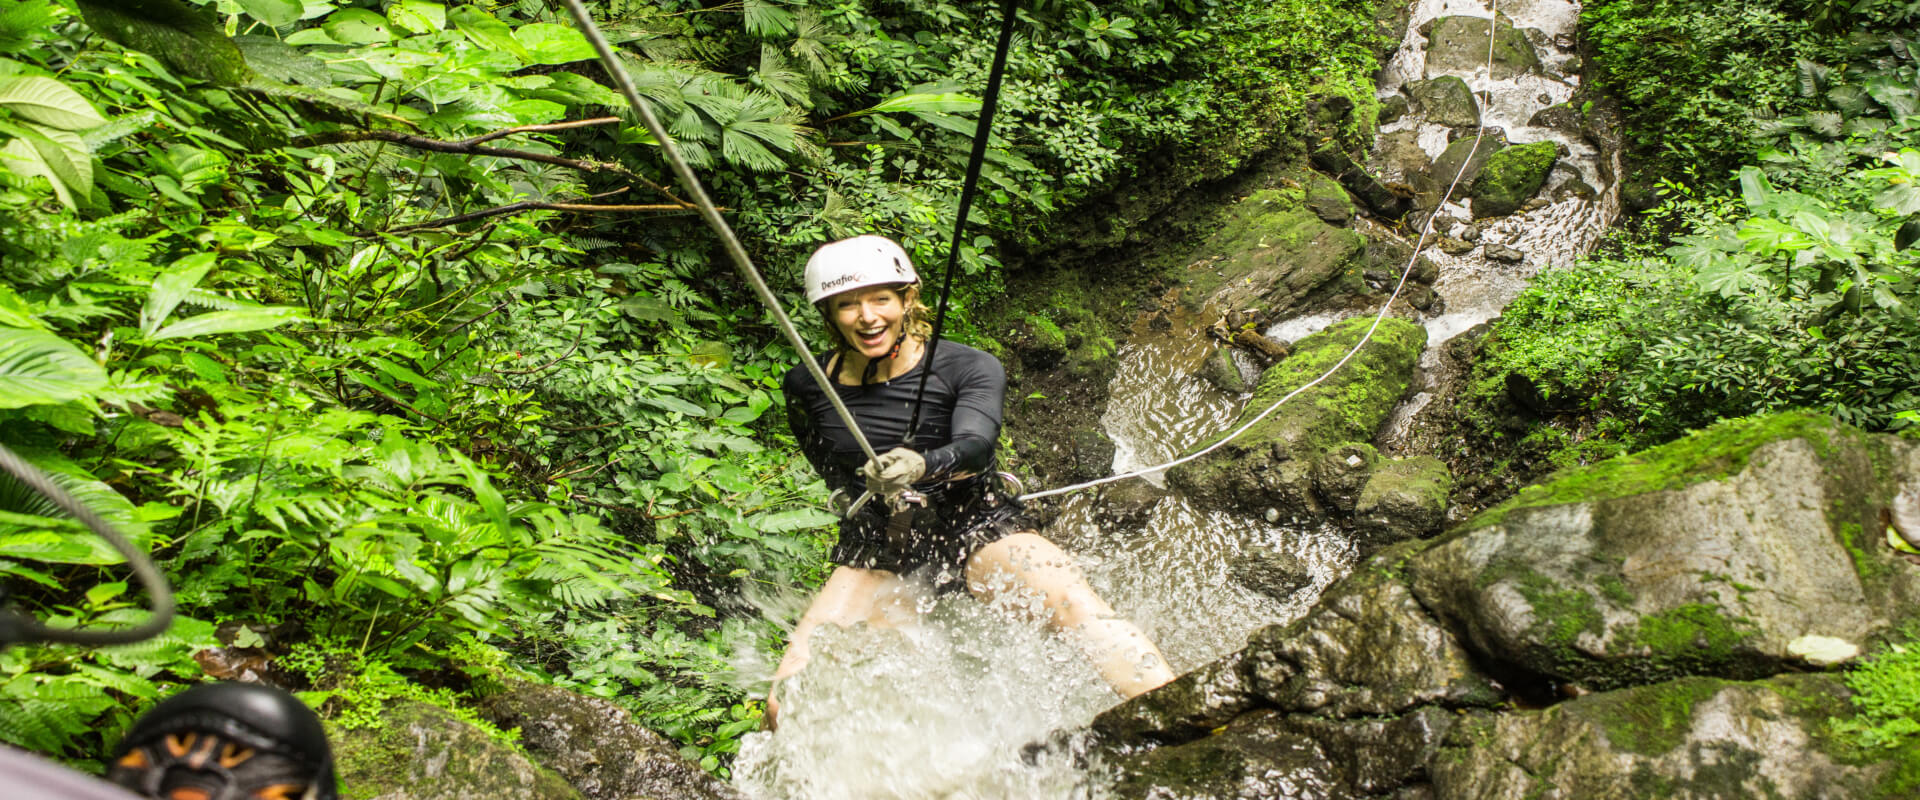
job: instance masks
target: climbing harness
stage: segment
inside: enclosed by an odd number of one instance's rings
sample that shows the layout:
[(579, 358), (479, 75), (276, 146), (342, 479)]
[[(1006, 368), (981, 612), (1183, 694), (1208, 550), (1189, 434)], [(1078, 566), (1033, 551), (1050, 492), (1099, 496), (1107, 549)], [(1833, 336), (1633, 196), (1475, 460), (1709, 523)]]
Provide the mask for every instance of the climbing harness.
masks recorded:
[[(1195, 460), (1215, 451), (1243, 434), (1300, 393), (1320, 383), (1335, 373), (1357, 354), (1370, 340), (1385, 317), (1394, 300), (1399, 296), (1432, 231), (1433, 218), (1448, 202), (1482, 141), (1482, 136), (1477, 130), (1475, 138), (1460, 169), (1456, 171), (1440, 201), (1426, 217), (1419, 237), (1393, 291), (1383, 304), (1365, 334), (1336, 362), (1319, 376), (1287, 393), (1244, 424), (1202, 449), (1165, 463), (1103, 478), (1048, 490), (1022, 495), (1017, 499), (1023, 502), (1072, 492), (1122, 480), (1152, 475)], [(1487, 69), (1490, 76), (1497, 33), (1498, 7), (1494, 0), (1490, 9)]]

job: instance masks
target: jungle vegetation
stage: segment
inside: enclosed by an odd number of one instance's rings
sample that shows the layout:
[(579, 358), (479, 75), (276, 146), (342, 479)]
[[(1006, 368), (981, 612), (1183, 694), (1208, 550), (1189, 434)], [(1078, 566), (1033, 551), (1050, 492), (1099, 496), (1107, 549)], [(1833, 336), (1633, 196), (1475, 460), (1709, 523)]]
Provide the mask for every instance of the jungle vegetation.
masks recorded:
[[(774, 653), (782, 633), (740, 597), (805, 591), (824, 576), (831, 515), (784, 429), (778, 378), (796, 359), (684, 203), (646, 133), (627, 117), (583, 37), (548, 2), (393, 0), (8, 0), (0, 11), (0, 198), (0, 436), (158, 555), (184, 615), (163, 639), (114, 649), (19, 646), (0, 653), (0, 740), (89, 765), (147, 703), (180, 685), (251, 668), (277, 670), (343, 724), (376, 724), (379, 703), (405, 695), (456, 708), (502, 671), (616, 699), (716, 773), (758, 717), (757, 688), (735, 674), (737, 656)], [(600, 0), (591, 6), (641, 87), (776, 286), (797, 289), (798, 265), (818, 242), (878, 230), (908, 242), (918, 263), (941, 264), (992, 43), (978, 4), (939, 0)], [(1007, 249), (1039, 247), (1074, 204), (1127, 186), (1143, 153), (1162, 153), (1225, 175), (1256, 145), (1305, 125), (1308, 100), (1327, 86), (1362, 86), (1375, 68), (1372, 6), (1347, 0), (1043, 0), (1026, 4), (962, 272), (950, 331), (989, 348), (973, 310), (1000, 292)], [(17, 609), (63, 624), (113, 624), (145, 613), (114, 555), (17, 483), (0, 478), (0, 571)]]

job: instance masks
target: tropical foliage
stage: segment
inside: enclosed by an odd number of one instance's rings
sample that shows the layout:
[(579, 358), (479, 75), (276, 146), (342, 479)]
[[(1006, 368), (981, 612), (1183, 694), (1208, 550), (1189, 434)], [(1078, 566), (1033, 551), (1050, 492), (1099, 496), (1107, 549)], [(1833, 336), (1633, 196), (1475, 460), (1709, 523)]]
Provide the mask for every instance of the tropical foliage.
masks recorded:
[[(18, 0), (1, 10), (0, 139), (0, 435), (161, 557), (186, 615), (163, 641), (95, 652), (27, 646), (0, 653), (0, 739), (86, 763), (148, 699), (238, 659), (282, 659), (352, 708), (394, 693), (457, 704), (458, 693), (405, 690), (410, 675), (507, 668), (621, 700), (716, 770), (759, 712), (727, 665), (733, 652), (778, 647), (776, 626), (733, 607), (744, 586), (805, 587), (820, 579), (829, 530), (820, 487), (786, 440), (777, 381), (797, 357), (717, 255), (642, 130), (630, 121), (583, 37), (547, 3), (404, 0)], [(778, 286), (793, 286), (797, 262), (819, 241), (877, 230), (906, 240), (921, 263), (939, 264), (991, 50), (976, 7), (935, 0), (873, 3), (603, 1), (592, 5), (630, 72)], [(1331, 85), (1348, 92), (1374, 70), (1370, 6), (1201, 0), (1063, 1), (1025, 9), (970, 242), (961, 243), (961, 307), (998, 289), (1003, 248), (1045, 243), (1055, 211), (1127, 184), (1139, 154), (1166, 152), (1217, 175), (1306, 120), (1308, 102)], [(111, 554), (17, 483), (0, 478), (0, 566), (22, 610), (68, 623), (106, 623), (139, 615)]]

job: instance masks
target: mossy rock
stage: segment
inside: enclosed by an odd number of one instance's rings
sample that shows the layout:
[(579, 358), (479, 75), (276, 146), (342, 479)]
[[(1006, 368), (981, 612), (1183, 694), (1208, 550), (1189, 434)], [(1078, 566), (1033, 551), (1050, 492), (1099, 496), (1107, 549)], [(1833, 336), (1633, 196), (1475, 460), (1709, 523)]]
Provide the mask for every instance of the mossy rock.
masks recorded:
[(493, 740), (484, 732), (437, 707), (412, 700), (397, 700), (385, 709), (381, 728), (344, 730), (329, 726), (328, 734), (333, 746), (344, 799), (352, 800), (468, 800), (478, 798), (509, 800), (582, 800), (581, 795), (557, 774), (533, 763), (518, 750)]
[[(1111, 796), (1121, 800), (1136, 798), (1244, 798), (1294, 797), (1300, 787), (1327, 787), (1345, 784), (1337, 767), (1313, 737), (1287, 730), (1282, 717), (1273, 711), (1261, 711), (1241, 716), (1212, 736), (1175, 747), (1162, 748), (1119, 760)], [(1307, 796), (1343, 799), (1347, 795), (1316, 793)]]
[(1259, 309), (1275, 313), (1296, 307), (1311, 297), (1359, 290), (1364, 263), (1365, 237), (1354, 231), (1328, 224), (1306, 206), (1305, 191), (1297, 189), (1265, 189), (1252, 194), (1229, 210), (1219, 228), (1191, 255), (1191, 267), (1178, 277), (1188, 287), (1183, 296), (1194, 308), (1210, 304), (1221, 309)]
[(1437, 532), (1443, 525), (1453, 482), (1446, 464), (1433, 456), (1416, 456), (1411, 458), (1387, 460), (1375, 467), (1361, 491), (1353, 510), (1355, 529), (1366, 546), (1379, 546)]
[[(1170, 480), (1195, 498), (1258, 513), (1271, 506), (1292, 516), (1318, 510), (1301, 494), (1309, 463), (1343, 442), (1369, 442), (1408, 389), (1416, 363), (1426, 341), (1425, 329), (1405, 320), (1387, 317), (1354, 357), (1322, 381), (1289, 400), (1230, 443), (1206, 457), (1171, 470)], [(1237, 429), (1279, 399), (1325, 373), (1365, 336), (1374, 319), (1369, 316), (1344, 321), (1298, 341), (1289, 357), (1267, 369), (1245, 409), (1229, 430)]]
[(510, 679), (502, 691), (484, 699), (480, 712), (496, 725), (521, 731), (522, 743), (541, 764), (554, 770), (590, 800), (631, 800), (637, 798), (684, 800), (741, 800), (740, 794), (680, 755), (677, 744), (639, 725), (629, 711), (606, 699), (591, 697), (556, 687)]
[(1480, 108), (1472, 90), (1462, 78), (1448, 75), (1427, 80), (1411, 82), (1407, 89), (1421, 109), (1427, 122), (1452, 128), (1478, 126), (1481, 118)]
[(1323, 221), (1333, 225), (1344, 226), (1351, 222), (1356, 212), (1355, 204), (1344, 188), (1332, 179), (1318, 173), (1311, 173), (1306, 188), (1305, 205)]
[(1233, 360), (1233, 347), (1223, 346), (1215, 349), (1201, 365), (1196, 375), (1222, 391), (1234, 394), (1244, 394), (1252, 391), (1253, 387), (1242, 374), (1239, 365)]
[(1461, 189), (1471, 186), (1489, 161), (1505, 144), (1503, 136), (1492, 134), (1457, 138), (1429, 165), (1428, 170), (1412, 177), (1412, 184), (1423, 200), (1435, 204), (1450, 185), (1455, 186), (1455, 197), (1459, 196)]
[(1749, 684), (1700, 677), (1586, 696), (1539, 711), (1473, 716), (1454, 725), (1430, 765), (1432, 787), (1437, 798), (1488, 798), (1492, 800), (1592, 797), (1649, 798), (1874, 798), (1900, 796), (1886, 793), (1902, 772), (1912, 772), (1913, 755), (1890, 752), (1869, 758), (1831, 740), (1831, 718), (1850, 715), (1846, 690), (1837, 679), (1822, 675), (1786, 675)]
[(1793, 413), (1723, 423), (1680, 441), (1559, 474), (1449, 533), (1410, 562), (1414, 589), (1428, 608), (1445, 618), (1486, 662), (1524, 674), (1596, 688), (1617, 688), (1695, 674), (1747, 680), (1776, 673), (1796, 661), (1788, 646), (1803, 635), (1829, 636), (1862, 645), (1920, 612), (1920, 568), (1900, 559), (1881, 539), (1879, 516), (1903, 482), (1920, 475), (1920, 446), (1890, 436), (1865, 434), (1821, 415)]
[(1490, 157), (1475, 179), (1469, 193), (1472, 199), (1472, 214), (1476, 219), (1503, 216), (1516, 212), (1543, 187), (1558, 157), (1558, 144), (1552, 140), (1505, 147)]

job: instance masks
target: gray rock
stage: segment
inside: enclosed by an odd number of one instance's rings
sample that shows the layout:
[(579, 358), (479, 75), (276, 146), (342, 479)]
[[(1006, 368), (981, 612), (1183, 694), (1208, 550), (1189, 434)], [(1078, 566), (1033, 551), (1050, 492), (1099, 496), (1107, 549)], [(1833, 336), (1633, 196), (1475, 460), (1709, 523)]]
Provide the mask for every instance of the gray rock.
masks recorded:
[(1408, 90), (1417, 106), (1423, 113), (1427, 122), (1450, 127), (1477, 126), (1481, 120), (1480, 108), (1472, 90), (1461, 77), (1446, 75), (1428, 80), (1414, 81), (1408, 85)]
[(1076, 481), (1088, 480), (1106, 475), (1110, 472), (1117, 447), (1099, 426), (1074, 430), (1070, 437), (1073, 454), (1070, 475)]
[(1310, 567), (1295, 555), (1254, 544), (1231, 558), (1228, 564), (1229, 573), (1234, 580), (1250, 590), (1275, 599), (1286, 600), (1313, 581)]
[(1419, 143), (1417, 130), (1401, 130), (1380, 135), (1376, 145), (1375, 163), (1382, 165), (1383, 173), (1392, 178), (1416, 175), (1428, 169), (1432, 160)]
[(1168, 494), (1165, 490), (1146, 481), (1138, 480), (1129, 480), (1105, 485), (1100, 488), (1099, 502), (1094, 505), (1095, 512), (1103, 525), (1113, 528), (1142, 528), (1149, 522), (1152, 509)]
[(1512, 264), (1521, 263), (1525, 258), (1525, 254), (1518, 250), (1499, 243), (1488, 243), (1483, 250), (1487, 258), (1493, 261)]
[(1381, 105), (1377, 120), (1379, 126), (1386, 126), (1405, 116), (1410, 110), (1410, 102), (1405, 96), (1396, 94), (1381, 101)]
[(1338, 181), (1351, 195), (1375, 214), (1386, 220), (1398, 220), (1412, 208), (1408, 197), (1394, 190), (1351, 160), (1344, 152), (1332, 147), (1324, 147), (1311, 154), (1310, 161), (1314, 167), (1328, 174), (1337, 176)]
[(1474, 243), (1461, 238), (1450, 236), (1442, 235), (1437, 237), (1437, 246), (1444, 252), (1450, 255), (1462, 255), (1473, 250), (1476, 246)]
[(1595, 199), (1598, 193), (1596, 189), (1579, 178), (1573, 178), (1564, 182), (1554, 189), (1552, 195), (1556, 202), (1572, 197), (1590, 201)]
[(1329, 506), (1347, 514), (1352, 511), (1375, 465), (1380, 459), (1378, 452), (1371, 445), (1362, 443), (1349, 443), (1328, 450), (1313, 462), (1311, 474), (1317, 494)]
[(1490, 705), (1498, 701), (1499, 693), (1475, 665), (1465, 649), (1425, 611), (1393, 569), (1409, 550), (1404, 546), (1385, 550), (1369, 564), (1327, 590), (1321, 601), (1303, 618), (1287, 626), (1270, 626), (1252, 634), (1241, 665), (1250, 690), (1275, 709), (1334, 718), (1393, 715), (1434, 703), (1454, 707)]
[(1830, 751), (1830, 719), (1848, 715), (1846, 692), (1836, 679), (1822, 675), (1785, 675), (1754, 684), (1695, 678), (1577, 698), (1541, 711), (1472, 716), (1455, 723), (1431, 763), (1431, 780), (1437, 798), (1488, 800), (1620, 798), (1886, 798), (1897, 765)]
[(1399, 717), (1332, 720), (1318, 717), (1294, 716), (1285, 720), (1286, 728), (1314, 739), (1347, 780), (1349, 789), (1359, 795), (1378, 796), (1425, 780), (1428, 764), (1437, 752), (1456, 719), (1454, 712), (1427, 705)]
[(1476, 219), (1504, 216), (1522, 208), (1540, 191), (1559, 156), (1558, 145), (1551, 140), (1511, 146), (1500, 150), (1488, 159), (1474, 180), (1469, 194), (1472, 198), (1472, 213)]
[(1286, 730), (1275, 712), (1260, 711), (1235, 720), (1218, 734), (1176, 747), (1165, 748), (1117, 760), (1119, 776), (1113, 788), (1113, 797), (1164, 800), (1175, 798), (1315, 798), (1319, 800), (1346, 800), (1353, 797), (1345, 788), (1345, 781), (1318, 743), (1308, 736)]
[(1353, 510), (1355, 529), (1366, 546), (1380, 546), (1437, 532), (1445, 521), (1452, 484), (1451, 475), (1444, 462), (1431, 456), (1415, 456), (1404, 459), (1388, 459), (1376, 466), (1359, 495)]
[(1305, 203), (1308, 209), (1325, 222), (1336, 225), (1345, 226), (1352, 220), (1355, 214), (1354, 201), (1338, 183), (1317, 173), (1312, 173), (1308, 179)]
[(1604, 689), (1693, 674), (1745, 679), (1774, 673), (1795, 659), (1787, 645), (1805, 635), (1821, 635), (1859, 644), (1920, 613), (1920, 572), (1879, 541), (1880, 514), (1904, 475), (1920, 475), (1920, 445), (1887, 436), (1870, 436), (1814, 414), (1785, 414), (1721, 424), (1674, 443), (1562, 474), (1475, 518), (1408, 562), (1414, 590), (1425, 606), (1447, 621), (1484, 660), (1512, 671)]
[(328, 726), (328, 737), (333, 746), (343, 797), (384, 800), (468, 800), (481, 797), (508, 800), (581, 800), (582, 795), (554, 772), (539, 765), (440, 708), (410, 700), (398, 700), (384, 710), (381, 727), (349, 729)]
[(1402, 289), (1401, 295), (1409, 305), (1423, 312), (1433, 312), (1439, 299), (1437, 294), (1429, 285), (1410, 283)]
[(1090, 726), (1102, 746), (1111, 749), (1128, 749), (1157, 744), (1176, 744), (1203, 737), (1261, 703), (1245, 674), (1243, 653), (1234, 653), (1184, 674), (1164, 686), (1127, 700), (1096, 717)]
[(628, 798), (672, 798), (676, 800), (739, 800), (740, 794), (679, 755), (678, 746), (638, 724), (627, 710), (611, 702), (553, 687), (513, 680), (504, 692), (487, 698), (482, 707), (483, 716), (504, 728), (520, 728), (523, 744), (536, 759), (565, 778), (589, 800), (624, 800)]
[(1501, 14), (1496, 24), (1483, 17), (1452, 16), (1437, 18), (1421, 28), (1429, 39), (1425, 66), (1428, 77), (1450, 72), (1470, 74), (1486, 66), (1489, 50), (1489, 33), (1493, 35), (1493, 61), (1491, 77), (1496, 80), (1506, 80), (1522, 74), (1540, 72), (1541, 62), (1526, 33), (1513, 27), (1510, 20)]
[(1544, 108), (1533, 115), (1528, 122), (1528, 126), (1549, 128), (1574, 137), (1583, 135), (1585, 122), (1580, 112), (1569, 103), (1561, 103)]

